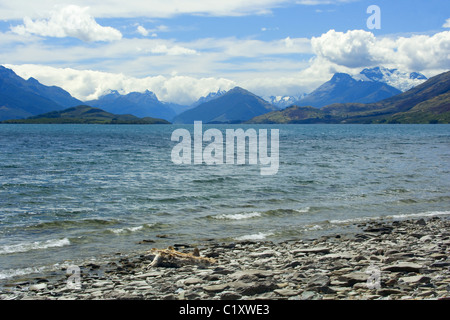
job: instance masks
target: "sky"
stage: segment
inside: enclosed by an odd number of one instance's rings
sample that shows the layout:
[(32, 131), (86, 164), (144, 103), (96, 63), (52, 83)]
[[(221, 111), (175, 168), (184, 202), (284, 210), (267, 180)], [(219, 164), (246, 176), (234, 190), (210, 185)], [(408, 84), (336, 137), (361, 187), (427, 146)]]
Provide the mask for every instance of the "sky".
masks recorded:
[(240, 86), (262, 97), (289, 95), (296, 96), (310, 92), (333, 76), (334, 72), (358, 73), (365, 68), (380, 66), (399, 69), (404, 72), (420, 72), (429, 77), (450, 70), (450, 1), (446, 0), (369, 0), (170, 0), (112, 0), (96, 1), (74, 0), (70, 1), (44, 0), (0, 0), (0, 64), (12, 69), (23, 78), (34, 77), (44, 84), (60, 86), (82, 101), (95, 99), (113, 89), (123, 93), (149, 90), (155, 93), (159, 100), (188, 105), (209, 93)]

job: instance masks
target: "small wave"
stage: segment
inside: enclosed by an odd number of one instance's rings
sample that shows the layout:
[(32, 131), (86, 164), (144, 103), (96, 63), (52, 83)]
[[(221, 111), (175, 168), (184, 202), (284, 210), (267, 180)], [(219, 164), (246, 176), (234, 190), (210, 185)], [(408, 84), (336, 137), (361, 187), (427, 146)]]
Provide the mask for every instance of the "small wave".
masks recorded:
[(450, 215), (450, 211), (430, 211), (428, 212), (412, 214), (402, 214), (390, 216), (389, 217), (396, 219), (402, 219), (426, 217), (431, 217), (445, 215)]
[(361, 217), (359, 218), (354, 218), (338, 220), (330, 220), (329, 223), (334, 224), (349, 224), (366, 222), (372, 220), (376, 220), (382, 218), (387, 218), (385, 217)]
[(36, 250), (45, 249), (70, 245), (70, 242), (68, 238), (61, 239), (55, 239), (44, 241), (40, 241), (23, 243), (10, 245), (5, 245), (0, 247), (0, 254), (7, 254), (25, 252)]
[(34, 273), (40, 273), (46, 268), (44, 267), (30, 267), (26, 268), (20, 269), (15, 269), (1, 270), (0, 273), (0, 280), (5, 279), (13, 278), (13, 277), (26, 275)]
[(271, 216), (296, 215), (297, 214), (309, 213), (311, 209), (310, 207), (303, 207), (305, 208), (293, 209), (283, 209), (269, 210), (264, 213)]
[(398, 202), (408, 204), (417, 203), (417, 200), (413, 199), (401, 199), (399, 200), (398, 201)]
[(258, 232), (260, 233), (246, 235), (234, 238), (237, 240), (262, 240), (269, 236), (273, 235), (273, 233), (268, 233)]
[(310, 207), (304, 207), (306, 208), (294, 209), (282, 209), (270, 210), (263, 212), (259, 212), (257, 211), (240, 213), (228, 214), (221, 214), (207, 217), (217, 219), (224, 220), (242, 220), (260, 217), (263, 216), (277, 216), (289, 214), (307, 213), (310, 212)]
[(304, 207), (306, 208), (297, 209), (293, 209), (295, 212), (300, 213), (308, 213), (310, 211), (310, 207)]
[(114, 228), (107, 229), (108, 232), (111, 232), (115, 234), (121, 234), (132, 233), (140, 231), (144, 229), (145, 228), (151, 228), (157, 225), (155, 224), (146, 224), (144, 225), (132, 227), (118, 228), (114, 229)]
[(308, 225), (305, 227), (305, 231), (316, 231), (325, 229), (322, 227), (324, 226), (322, 226), (318, 224), (313, 224), (315, 225)]
[(402, 214), (382, 216), (372, 217), (366, 217), (354, 218), (339, 220), (330, 220), (329, 222), (333, 224), (346, 224), (359, 223), (378, 220), (385, 219), (408, 219), (428, 217), (441, 216), (450, 215), (450, 211), (429, 211), (427, 212), (407, 214)]
[(207, 183), (205, 184), (211, 183), (224, 182), (228, 180), (233, 180), (233, 178), (229, 177), (211, 177), (213, 178), (200, 179), (196, 179), (191, 182), (196, 183)]
[(88, 219), (82, 220), (59, 220), (47, 222), (44, 222), (34, 225), (27, 227), (30, 229), (42, 229), (59, 228), (82, 227), (109, 225), (118, 223), (118, 221), (116, 220), (89, 219)]
[(214, 216), (212, 217), (216, 219), (227, 220), (238, 220), (249, 219), (257, 217), (261, 217), (262, 214), (259, 212), (251, 212), (247, 213), (229, 214), (222, 214)]

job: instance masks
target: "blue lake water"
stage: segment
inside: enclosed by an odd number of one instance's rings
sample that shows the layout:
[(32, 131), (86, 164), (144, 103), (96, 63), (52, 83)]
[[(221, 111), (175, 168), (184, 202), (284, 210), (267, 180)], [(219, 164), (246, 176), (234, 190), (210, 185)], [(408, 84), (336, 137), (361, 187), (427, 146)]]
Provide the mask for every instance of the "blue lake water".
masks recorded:
[[(16, 275), (38, 271), (64, 261), (76, 261), (105, 255), (179, 243), (203, 243), (211, 239), (218, 241), (232, 241), (245, 239), (277, 241), (299, 237), (311, 237), (359, 221), (382, 217), (395, 219), (450, 214), (450, 125), (204, 125), (202, 129), (215, 128), (224, 131), (230, 128), (280, 129), (279, 171), (275, 176), (261, 176), (260, 165), (175, 165), (171, 159), (171, 152), (176, 143), (171, 141), (171, 134), (177, 128), (185, 128), (193, 132), (193, 125), (0, 125), (0, 280)], [(146, 247), (137, 243), (143, 239), (156, 241)]]

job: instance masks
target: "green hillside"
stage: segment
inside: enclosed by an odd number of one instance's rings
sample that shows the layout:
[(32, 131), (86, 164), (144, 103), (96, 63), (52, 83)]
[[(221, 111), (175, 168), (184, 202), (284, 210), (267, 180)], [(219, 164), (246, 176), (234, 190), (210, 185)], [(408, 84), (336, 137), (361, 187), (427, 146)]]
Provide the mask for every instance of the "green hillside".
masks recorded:
[(251, 119), (246, 123), (450, 123), (450, 71), (431, 78), (422, 84), (415, 87), (403, 93), (375, 103), (364, 104), (360, 103), (355, 103), (333, 104), (317, 109), (309, 107), (301, 107), (293, 106), (283, 110), (271, 112)]
[(10, 123), (39, 124), (168, 124), (169, 122), (165, 120), (147, 117), (141, 118), (131, 115), (116, 115), (105, 111), (101, 109), (83, 105), (81, 106), (74, 107), (59, 111), (54, 111), (25, 119), (4, 120), (2, 123)]

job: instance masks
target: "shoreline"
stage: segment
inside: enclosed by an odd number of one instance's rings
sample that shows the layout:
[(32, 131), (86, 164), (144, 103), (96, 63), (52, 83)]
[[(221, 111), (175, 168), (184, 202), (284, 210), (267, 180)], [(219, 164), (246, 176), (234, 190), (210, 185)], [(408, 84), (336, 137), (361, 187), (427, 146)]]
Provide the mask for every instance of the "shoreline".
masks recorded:
[(382, 220), (354, 223), (359, 232), (340, 234), (334, 233), (314, 239), (303, 240), (297, 239), (277, 242), (265, 241), (238, 241), (225, 243), (213, 242), (198, 246), (202, 258), (214, 259), (214, 263), (206, 265), (196, 262), (198, 258), (191, 258), (194, 247), (190, 245), (175, 245), (175, 250), (189, 255), (190, 262), (173, 260), (171, 265), (149, 266), (155, 258), (155, 253), (150, 251), (118, 254), (102, 261), (88, 261), (72, 270), (72, 274), (66, 274), (67, 270), (5, 279), (0, 296), (0, 300), (129, 300), (254, 300), (258, 299), (273, 300), (362, 300), (385, 299), (399, 300), (438, 299), (450, 299), (450, 217), (434, 217), (387, 221)]

